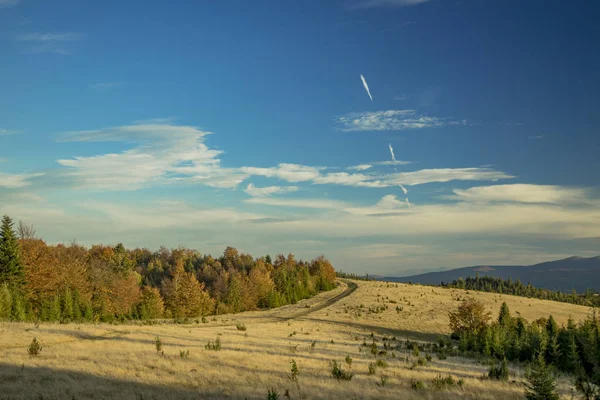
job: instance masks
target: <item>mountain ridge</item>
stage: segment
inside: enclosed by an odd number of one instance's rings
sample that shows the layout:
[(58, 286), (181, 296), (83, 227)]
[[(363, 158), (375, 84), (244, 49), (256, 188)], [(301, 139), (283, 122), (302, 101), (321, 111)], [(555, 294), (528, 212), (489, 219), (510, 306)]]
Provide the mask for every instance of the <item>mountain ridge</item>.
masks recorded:
[(395, 282), (410, 282), (424, 284), (438, 284), (442, 282), (449, 283), (460, 278), (475, 277), (477, 273), (481, 276), (490, 276), (505, 279), (519, 280), (525, 284), (530, 283), (535, 287), (553, 290), (568, 291), (575, 289), (579, 294), (589, 289), (600, 292), (600, 256), (587, 257), (572, 256), (564, 259), (549, 261), (531, 265), (479, 265), (401, 277), (384, 277), (383, 280)]

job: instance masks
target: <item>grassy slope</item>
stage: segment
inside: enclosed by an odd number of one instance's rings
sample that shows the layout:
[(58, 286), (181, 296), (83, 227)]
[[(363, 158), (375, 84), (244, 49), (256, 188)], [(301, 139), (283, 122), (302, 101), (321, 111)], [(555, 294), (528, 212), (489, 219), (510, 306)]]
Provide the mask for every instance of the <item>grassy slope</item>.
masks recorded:
[[(353, 399), (367, 398), (446, 399), (522, 399), (522, 389), (518, 384), (484, 381), (476, 379), (488, 370), (474, 361), (458, 358), (439, 360), (435, 357), (425, 366), (410, 371), (410, 364), (399, 357), (415, 360), (408, 352), (397, 352), (397, 358), (387, 358), (388, 368), (380, 368), (375, 375), (367, 375), (368, 365), (375, 358), (365, 351), (359, 352), (359, 344), (373, 332), (380, 339), (384, 335), (423, 340), (435, 340), (439, 334), (448, 333), (447, 313), (458, 305), (457, 296), (466, 297), (465, 291), (377, 282), (356, 282), (359, 289), (339, 301), (320, 309), (327, 301), (343, 292), (346, 286), (294, 305), (275, 310), (220, 316), (207, 324), (142, 326), (136, 325), (71, 325), (42, 324), (37, 328), (30, 324), (0, 323), (0, 399), (15, 399), (46, 398), (122, 398), (167, 399), (200, 398), (265, 399), (268, 387), (275, 387), (282, 395), (287, 388), (292, 398)], [(585, 317), (589, 310), (579, 306), (496, 294), (472, 292), (468, 294), (484, 301), (495, 315), (502, 301), (506, 301), (512, 312), (531, 320), (552, 313), (559, 323), (565, 323), (570, 314), (576, 321)], [(427, 385), (439, 373), (465, 379), (464, 387), (439, 392), (432, 388), (417, 392), (410, 388), (411, 379), (421, 380)], [(329, 361), (335, 359), (348, 369), (343, 360), (348, 353), (353, 358), (352, 371), (357, 375), (349, 382), (337, 382), (330, 377)], [(35, 335), (45, 347), (38, 358), (29, 358), (25, 349)], [(210, 340), (214, 341), (220, 332), (223, 350), (217, 352), (206, 350), (203, 346)], [(288, 378), (292, 358), (297, 361), (300, 373), (297, 385)], [(164, 357), (154, 350), (154, 337), (159, 335), (164, 345)], [(389, 309), (381, 313), (370, 313), (367, 308), (383, 305), (383, 298)], [(561, 390), (567, 399), (570, 388), (567, 380), (561, 380)], [(190, 350), (189, 360), (179, 358), (179, 350)], [(235, 323), (245, 323), (247, 332), (236, 330)], [(378, 385), (383, 374), (389, 378), (384, 388)], [(514, 368), (516, 381), (520, 380), (521, 370)], [(401, 306), (405, 309), (397, 314), (395, 306)]]

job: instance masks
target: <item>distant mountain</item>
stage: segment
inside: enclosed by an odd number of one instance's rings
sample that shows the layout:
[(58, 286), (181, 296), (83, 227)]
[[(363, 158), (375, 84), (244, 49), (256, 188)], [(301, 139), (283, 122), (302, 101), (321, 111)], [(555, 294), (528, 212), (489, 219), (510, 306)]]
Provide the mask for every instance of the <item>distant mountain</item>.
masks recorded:
[(578, 292), (584, 292), (590, 288), (600, 293), (600, 256), (588, 258), (574, 257), (527, 266), (475, 266), (422, 274), (405, 277), (386, 277), (382, 280), (397, 282), (409, 282), (424, 284), (440, 284), (442, 281), (446, 283), (469, 276), (474, 277), (478, 272), (480, 276), (490, 276), (505, 279), (519, 280), (524, 284), (531, 283), (534, 287), (569, 292), (574, 289)]

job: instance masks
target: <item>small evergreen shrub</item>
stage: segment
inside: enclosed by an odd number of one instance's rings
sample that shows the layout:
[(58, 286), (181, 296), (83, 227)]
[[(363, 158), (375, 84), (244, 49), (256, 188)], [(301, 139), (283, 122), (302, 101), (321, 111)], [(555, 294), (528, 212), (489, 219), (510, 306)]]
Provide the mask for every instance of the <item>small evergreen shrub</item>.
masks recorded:
[(279, 398), (279, 394), (275, 388), (269, 388), (267, 394), (267, 400), (278, 400)]
[(338, 364), (337, 361), (333, 360), (331, 364), (332, 366), (331, 373), (332, 377), (338, 380), (338, 381), (343, 380), (347, 380), (347, 381), (351, 380), (354, 375), (352, 372), (342, 370)]
[(299, 375), (299, 370), (296, 362), (294, 361), (296, 360), (292, 360), (291, 363), (291, 372), (290, 379), (294, 380), (292, 381), (297, 381), (298, 373)]
[(189, 358), (189, 350), (180, 350), (180, 358), (185, 359)]
[(155, 338), (155, 346), (157, 353), (160, 353), (162, 350), (162, 343), (161, 339), (157, 336)]
[(236, 324), (236, 327), (238, 331), (246, 331), (247, 329), (245, 325), (246, 324)]
[(30, 357), (34, 357), (39, 355), (42, 350), (42, 347), (35, 337), (34, 337), (27, 350)]
[(507, 362), (506, 358), (505, 360), (504, 358), (503, 362), (498, 365), (495, 365), (491, 366), (488, 372), (488, 378), (494, 380), (498, 380), (507, 381), (509, 377), (509, 372)]

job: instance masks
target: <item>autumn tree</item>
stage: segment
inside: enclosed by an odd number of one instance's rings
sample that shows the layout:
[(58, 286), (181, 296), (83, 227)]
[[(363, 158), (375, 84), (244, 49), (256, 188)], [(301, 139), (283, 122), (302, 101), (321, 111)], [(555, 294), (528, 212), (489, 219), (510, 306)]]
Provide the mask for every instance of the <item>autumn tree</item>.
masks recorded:
[(317, 258), (311, 262), (309, 270), (311, 275), (316, 277), (317, 282), (318, 290), (328, 290), (334, 287), (335, 285), (336, 274), (334, 269), (330, 262), (322, 255)]
[(265, 264), (262, 260), (258, 260), (255, 265), (255, 266), (250, 272), (248, 276), (249, 286), (249, 292), (254, 298), (255, 307), (261, 308), (268, 307), (268, 300), (269, 294), (275, 289), (275, 285), (270, 273)]
[(2, 220), (0, 231), (0, 284), (5, 282), (12, 286), (21, 286), (24, 282), (24, 273), (20, 255), (20, 248), (16, 233), (13, 228), (14, 223), (10, 217), (5, 215)]
[(485, 311), (485, 305), (480, 301), (473, 299), (469, 299), (463, 301), (459, 306), (457, 311), (449, 313), (450, 327), (455, 335), (459, 335), (463, 333), (472, 334), (481, 330), (487, 326), (491, 317), (491, 313)]
[(172, 277), (163, 281), (162, 288), (162, 292), (165, 298), (165, 302), (172, 317), (176, 318), (191, 317), (195, 317), (209, 314), (214, 308), (214, 301), (205, 289), (205, 285), (197, 280), (193, 274), (185, 271), (183, 266), (180, 262), (175, 269)]

